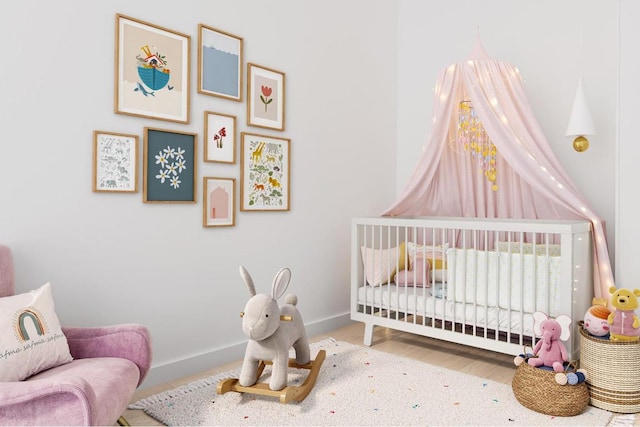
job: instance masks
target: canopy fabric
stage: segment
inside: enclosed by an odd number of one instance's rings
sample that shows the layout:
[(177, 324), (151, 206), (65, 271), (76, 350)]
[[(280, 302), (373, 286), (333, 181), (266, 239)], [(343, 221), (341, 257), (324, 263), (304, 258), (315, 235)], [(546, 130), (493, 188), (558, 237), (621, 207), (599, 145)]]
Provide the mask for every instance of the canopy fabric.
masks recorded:
[[(510, 64), (488, 58), (478, 39), (474, 52), (466, 61), (453, 64), (441, 72), (435, 88), (432, 130), (417, 165), (407, 185), (396, 202), (384, 212), (382, 216), (400, 216), (404, 215), (542, 219), (586, 219), (592, 223), (594, 251), (594, 297), (608, 298), (608, 290), (614, 283), (603, 222), (591, 209), (555, 157), (529, 105), (518, 70)], [(461, 101), (470, 101), (487, 134), (497, 149), (495, 191), (484, 173), (479, 173), (476, 158), (465, 152), (457, 139), (459, 106)]]

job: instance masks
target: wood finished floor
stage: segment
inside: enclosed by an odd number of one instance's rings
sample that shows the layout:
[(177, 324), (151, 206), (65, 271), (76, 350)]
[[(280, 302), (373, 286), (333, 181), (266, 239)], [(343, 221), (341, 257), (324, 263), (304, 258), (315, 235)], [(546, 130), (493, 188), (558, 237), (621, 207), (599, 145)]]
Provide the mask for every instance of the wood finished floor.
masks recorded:
[[(514, 372), (513, 355), (502, 354), (438, 340), (380, 327), (375, 327), (372, 348), (429, 363), (435, 365), (500, 382), (510, 385)], [(166, 390), (174, 388), (202, 378), (241, 367), (241, 360), (211, 369), (200, 374), (188, 377), (172, 382), (140, 390), (135, 395), (132, 402)], [(309, 337), (311, 342), (331, 337), (343, 341), (359, 345), (363, 345), (364, 325), (358, 321), (349, 325), (326, 334)], [(142, 410), (127, 410), (123, 415), (132, 426), (152, 426), (163, 425), (156, 420), (148, 416)], [(640, 425), (636, 419), (636, 425)]]

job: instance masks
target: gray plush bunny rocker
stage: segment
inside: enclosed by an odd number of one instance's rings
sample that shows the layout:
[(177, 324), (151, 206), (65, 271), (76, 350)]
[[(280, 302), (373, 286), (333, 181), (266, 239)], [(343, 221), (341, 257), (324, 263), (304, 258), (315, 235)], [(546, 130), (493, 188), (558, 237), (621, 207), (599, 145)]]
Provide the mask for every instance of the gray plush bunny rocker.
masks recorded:
[(242, 330), (249, 339), (247, 346), (238, 384), (246, 387), (254, 385), (258, 381), (257, 374), (260, 361), (272, 361), (272, 370), (269, 386), (270, 390), (281, 390), (287, 386), (287, 372), (289, 361), (289, 351), (292, 346), (295, 350), (296, 362), (299, 366), (310, 362), (310, 348), (302, 318), (296, 306), (298, 298), (293, 294), (288, 294), (285, 298), (285, 304), (279, 307), (277, 300), (286, 292), (292, 274), (288, 268), (281, 269), (274, 277), (271, 295), (263, 294), (256, 294), (255, 286), (252, 278), (244, 267), (240, 265), (240, 273), (249, 290), (251, 297), (247, 303), (242, 314)]

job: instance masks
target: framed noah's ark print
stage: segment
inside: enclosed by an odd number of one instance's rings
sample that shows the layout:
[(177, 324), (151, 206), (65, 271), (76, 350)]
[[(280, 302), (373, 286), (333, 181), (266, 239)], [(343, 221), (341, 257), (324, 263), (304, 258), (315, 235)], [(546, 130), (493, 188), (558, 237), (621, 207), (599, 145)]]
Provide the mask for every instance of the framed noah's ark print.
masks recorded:
[(235, 226), (235, 179), (231, 178), (203, 177), (203, 227)]
[(242, 101), (243, 71), (243, 42), (242, 38), (220, 30), (209, 27), (203, 24), (199, 24), (198, 29), (198, 93), (224, 98), (236, 101)]
[(146, 127), (144, 131), (143, 176), (143, 202), (148, 203), (196, 203), (197, 155), (196, 151), (198, 134)]
[(134, 193), (138, 191), (137, 167), (138, 163), (138, 136), (119, 133), (101, 131), (95, 130), (93, 134), (93, 192), (130, 192)]
[(288, 211), (290, 207), (290, 140), (288, 139), (242, 132), (241, 137), (241, 196), (240, 211)]
[(115, 68), (115, 113), (124, 114), (182, 123), (189, 123), (190, 63), (190, 36), (126, 16), (117, 13), (116, 17)]
[(247, 102), (247, 125), (283, 131), (284, 130), (285, 108), (285, 74), (281, 72), (254, 64), (249, 62), (247, 72), (248, 87)]

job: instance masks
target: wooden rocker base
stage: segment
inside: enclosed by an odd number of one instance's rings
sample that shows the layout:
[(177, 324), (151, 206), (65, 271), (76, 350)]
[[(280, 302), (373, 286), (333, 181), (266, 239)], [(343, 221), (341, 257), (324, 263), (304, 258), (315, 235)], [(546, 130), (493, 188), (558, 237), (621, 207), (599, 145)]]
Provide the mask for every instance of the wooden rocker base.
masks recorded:
[[(303, 383), (299, 386), (287, 386), (281, 390), (271, 390), (268, 383), (257, 383), (251, 386), (241, 386), (238, 382), (238, 378), (230, 378), (221, 380), (217, 386), (217, 394), (223, 394), (232, 391), (274, 397), (278, 397), (281, 403), (287, 403), (291, 401), (301, 401), (305, 399), (314, 386), (326, 354), (325, 350), (320, 350), (315, 359), (304, 365), (298, 365), (294, 359), (290, 357), (288, 366), (293, 368), (302, 369), (308, 369), (309, 373)], [(258, 368), (257, 378), (260, 378), (265, 367), (272, 363), (269, 361), (261, 361)]]

